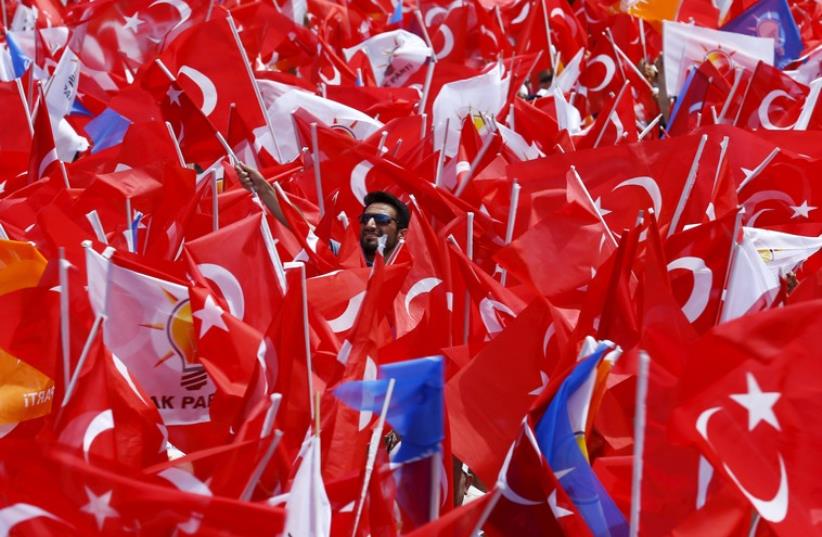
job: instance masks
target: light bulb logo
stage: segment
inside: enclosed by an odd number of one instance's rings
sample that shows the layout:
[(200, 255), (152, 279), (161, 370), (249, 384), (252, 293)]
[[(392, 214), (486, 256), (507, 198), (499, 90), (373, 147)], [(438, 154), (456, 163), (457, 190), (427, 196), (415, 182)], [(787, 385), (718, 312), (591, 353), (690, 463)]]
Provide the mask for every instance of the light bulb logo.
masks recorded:
[(184, 299), (176, 304), (168, 318), (165, 329), (166, 335), (173, 351), (179, 359), (182, 367), (182, 373), (180, 382), (181, 386), (191, 391), (198, 390), (207, 383), (207, 374), (204, 367), (196, 361), (196, 339), (194, 333), (191, 305), (189, 299)]
[(724, 50), (720, 47), (705, 51), (704, 60), (710, 61), (717, 70), (726, 78), (731, 76), (736, 65), (733, 58), (735, 51)]

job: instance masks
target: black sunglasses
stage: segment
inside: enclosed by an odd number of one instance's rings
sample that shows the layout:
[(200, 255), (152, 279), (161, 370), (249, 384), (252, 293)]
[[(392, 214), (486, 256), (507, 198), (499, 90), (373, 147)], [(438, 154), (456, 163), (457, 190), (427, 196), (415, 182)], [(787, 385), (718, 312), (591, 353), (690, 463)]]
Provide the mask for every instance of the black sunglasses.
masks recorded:
[(388, 215), (380, 213), (364, 213), (360, 215), (359, 221), (361, 225), (366, 225), (369, 220), (373, 219), (377, 225), (386, 225), (393, 221), (397, 221), (396, 219)]

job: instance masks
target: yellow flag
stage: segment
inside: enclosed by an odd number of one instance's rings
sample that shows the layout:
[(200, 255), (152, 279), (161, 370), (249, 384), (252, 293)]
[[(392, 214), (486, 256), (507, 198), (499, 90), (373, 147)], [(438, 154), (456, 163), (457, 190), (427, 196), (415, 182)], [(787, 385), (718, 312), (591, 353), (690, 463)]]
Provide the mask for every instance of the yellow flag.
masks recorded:
[(53, 380), (35, 368), (23, 361), (16, 358), (0, 348), (0, 426), (37, 418), (48, 414), (51, 410), (54, 393), (54, 384)]
[(24, 288), (33, 287), (38, 284), (47, 264), (46, 260), (34, 246), (27, 242), (20, 241), (0, 240), (0, 295)]

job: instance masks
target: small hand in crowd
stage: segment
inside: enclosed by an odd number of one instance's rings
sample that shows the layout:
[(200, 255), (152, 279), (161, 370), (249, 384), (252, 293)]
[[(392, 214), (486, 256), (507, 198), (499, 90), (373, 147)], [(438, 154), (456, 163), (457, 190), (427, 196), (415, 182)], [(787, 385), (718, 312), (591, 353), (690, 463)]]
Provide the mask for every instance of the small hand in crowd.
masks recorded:
[(264, 178), (256, 169), (241, 162), (239, 162), (234, 166), (242, 186), (251, 192), (258, 192), (262, 188), (264, 188), (267, 184)]

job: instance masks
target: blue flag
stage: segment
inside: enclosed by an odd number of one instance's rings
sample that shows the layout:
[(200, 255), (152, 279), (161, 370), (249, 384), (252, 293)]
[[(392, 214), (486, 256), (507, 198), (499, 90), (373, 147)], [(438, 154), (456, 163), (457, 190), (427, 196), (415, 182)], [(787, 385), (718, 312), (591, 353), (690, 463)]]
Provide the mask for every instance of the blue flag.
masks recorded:
[(87, 109), (82, 103), (79, 98), (75, 98), (72, 104), (71, 110), (70, 110), (69, 114), (72, 115), (88, 116), (89, 117), (93, 116), (92, 112)]
[(596, 476), (581, 449), (576, 435), (571, 425), (569, 414), (574, 394), (587, 382), (606, 353), (612, 348), (608, 345), (600, 344), (593, 354), (581, 361), (563, 382), (536, 427), (535, 434), (539, 447), (551, 468), (559, 477), (559, 481), (585, 521), (594, 536), (627, 536), (629, 527), (625, 519)]
[(16, 42), (10, 33), (6, 32), (5, 36), (15, 76), (15, 78), (20, 78), (25, 72), (31, 62), (31, 60), (24, 55)]
[(397, 2), (394, 10), (388, 20), (388, 24), (392, 24), (401, 23), (403, 19), (403, 11), (402, 13), (403, 1), (401, 0), (396, 0)]
[(389, 364), (379, 367), (379, 380), (371, 381), (353, 381), (341, 385), (334, 390), (334, 395), (342, 402), (353, 409), (380, 412), (384, 402), (389, 380), (394, 379), (395, 383), (386, 418), (401, 438), (400, 448), (393, 458), (393, 462), (401, 463), (430, 455), (440, 450), (440, 444), (444, 436), (444, 397), (443, 356), (433, 356)]
[(91, 137), (93, 145), (91, 153), (94, 154), (100, 151), (117, 145), (121, 143), (132, 121), (122, 116), (111, 108), (106, 108), (103, 112), (89, 122), (84, 128), (85, 132)]
[(689, 89), (698, 69), (695, 66), (689, 69), (687, 77), (684, 84), (679, 92), (672, 112), (670, 113), (667, 130), (670, 131), (671, 125), (672, 127), (679, 114), (680, 109)]
[(799, 30), (786, 0), (760, 0), (722, 27), (721, 30), (733, 32), (758, 37), (769, 37), (774, 39), (776, 67), (782, 68), (799, 57), (803, 49), (803, 45)]

